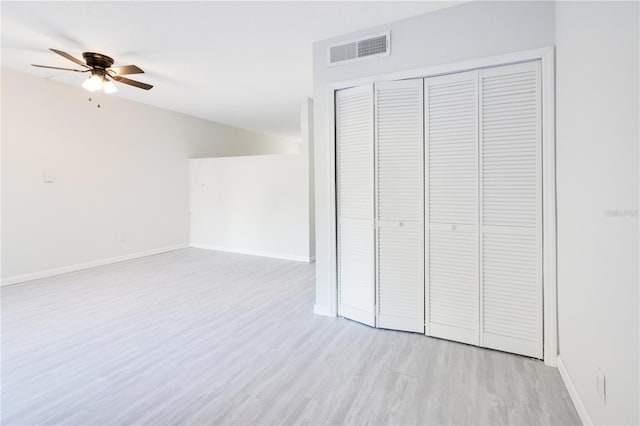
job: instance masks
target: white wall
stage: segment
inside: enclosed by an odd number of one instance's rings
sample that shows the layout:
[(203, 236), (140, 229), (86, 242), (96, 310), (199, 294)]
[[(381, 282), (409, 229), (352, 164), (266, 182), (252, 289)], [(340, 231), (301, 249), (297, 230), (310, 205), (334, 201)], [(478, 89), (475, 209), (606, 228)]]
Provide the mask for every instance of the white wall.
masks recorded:
[(301, 142), (298, 146), (298, 152), (293, 154), (197, 159), (190, 160), (190, 186), (191, 246), (305, 261), (313, 260), (313, 234), (309, 229), (313, 227), (312, 202), (312, 182), (310, 178), (310, 154), (309, 147), (313, 140), (308, 125), (312, 110), (312, 100), (304, 99), (301, 104)]
[[(474, 58), (501, 54), (553, 45), (554, 41), (554, 4), (550, 2), (472, 2), (413, 18), (323, 41), (314, 43), (315, 158), (316, 222), (316, 312), (331, 312), (332, 302), (330, 292), (330, 233), (336, 233), (329, 225), (330, 209), (329, 184), (334, 178), (329, 172), (328, 119), (326, 115), (328, 101), (328, 84), (334, 82), (454, 62)], [(391, 56), (332, 67), (328, 67), (328, 47), (336, 42), (391, 29)]]
[[(639, 351), (638, 262), (639, 118), (639, 5), (635, 2), (558, 2), (556, 6), (557, 82), (557, 164), (559, 349), (562, 360), (589, 417), (596, 424), (639, 424)], [(595, 385), (595, 374), (598, 367), (606, 374), (607, 400), (605, 406), (598, 398)]]
[(308, 185), (304, 175), (308, 169), (302, 154), (250, 156), (190, 160), (191, 245), (197, 247), (306, 261), (310, 260), (309, 244)]
[[(243, 155), (293, 151), (292, 144), (270, 137), (109, 96), (103, 96), (100, 109), (87, 101), (89, 93), (80, 88), (2, 68), (2, 276), (4, 284), (45, 271), (153, 250), (187, 244), (189, 236), (188, 195), (188, 157), (200, 156)], [(55, 171), (56, 183), (43, 183), (44, 170)], [(125, 232), (126, 240), (120, 241), (120, 232)]]

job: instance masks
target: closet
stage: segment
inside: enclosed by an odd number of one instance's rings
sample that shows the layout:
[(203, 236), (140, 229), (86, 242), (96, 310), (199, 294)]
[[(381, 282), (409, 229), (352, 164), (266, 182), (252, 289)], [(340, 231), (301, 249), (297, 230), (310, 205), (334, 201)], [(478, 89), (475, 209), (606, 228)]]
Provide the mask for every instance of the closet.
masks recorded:
[(338, 307), (340, 315), (375, 327), (424, 333), (430, 336), (542, 358), (542, 227), (541, 100), (540, 61), (534, 61), (419, 79), (382, 82), (336, 91), (336, 168)]

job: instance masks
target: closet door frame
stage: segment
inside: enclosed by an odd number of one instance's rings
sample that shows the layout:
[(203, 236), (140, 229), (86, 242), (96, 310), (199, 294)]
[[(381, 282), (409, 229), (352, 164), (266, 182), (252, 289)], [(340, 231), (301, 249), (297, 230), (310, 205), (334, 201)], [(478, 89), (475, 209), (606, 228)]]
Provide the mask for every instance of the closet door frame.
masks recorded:
[(335, 92), (341, 89), (388, 80), (398, 80), (431, 77), (477, 69), (537, 60), (541, 60), (542, 100), (542, 156), (543, 204), (542, 209), (543, 225), (543, 361), (550, 366), (557, 366), (558, 351), (557, 338), (557, 308), (556, 205), (555, 150), (555, 50), (553, 46), (540, 48), (434, 66), (378, 75), (352, 80), (331, 83), (327, 87), (328, 106), (326, 127), (328, 140), (328, 183), (327, 201), (329, 228), (333, 230), (329, 237), (329, 257), (326, 265), (330, 291), (328, 307), (315, 306), (314, 311), (318, 314), (337, 317), (338, 296), (339, 292), (337, 276), (337, 221), (336, 198), (336, 148), (335, 125)]

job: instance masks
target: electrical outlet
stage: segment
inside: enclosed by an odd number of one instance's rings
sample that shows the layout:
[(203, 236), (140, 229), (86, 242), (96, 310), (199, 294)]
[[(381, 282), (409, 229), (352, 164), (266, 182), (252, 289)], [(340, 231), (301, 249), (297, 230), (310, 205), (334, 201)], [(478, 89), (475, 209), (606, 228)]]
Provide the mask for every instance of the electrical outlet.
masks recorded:
[(126, 241), (126, 233), (124, 231), (120, 231), (118, 235), (119, 241), (123, 242)]
[(603, 405), (606, 405), (606, 378), (603, 372), (598, 366), (596, 369), (596, 391)]

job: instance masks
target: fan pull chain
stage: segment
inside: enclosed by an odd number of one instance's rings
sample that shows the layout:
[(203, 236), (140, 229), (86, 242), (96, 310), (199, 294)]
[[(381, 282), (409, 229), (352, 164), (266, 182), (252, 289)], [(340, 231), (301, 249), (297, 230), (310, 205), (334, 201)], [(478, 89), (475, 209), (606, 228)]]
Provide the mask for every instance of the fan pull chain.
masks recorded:
[[(90, 96), (88, 99), (88, 102), (92, 102), (92, 98)], [(99, 102), (97, 105), (97, 108), (101, 108), (101, 104)]]

